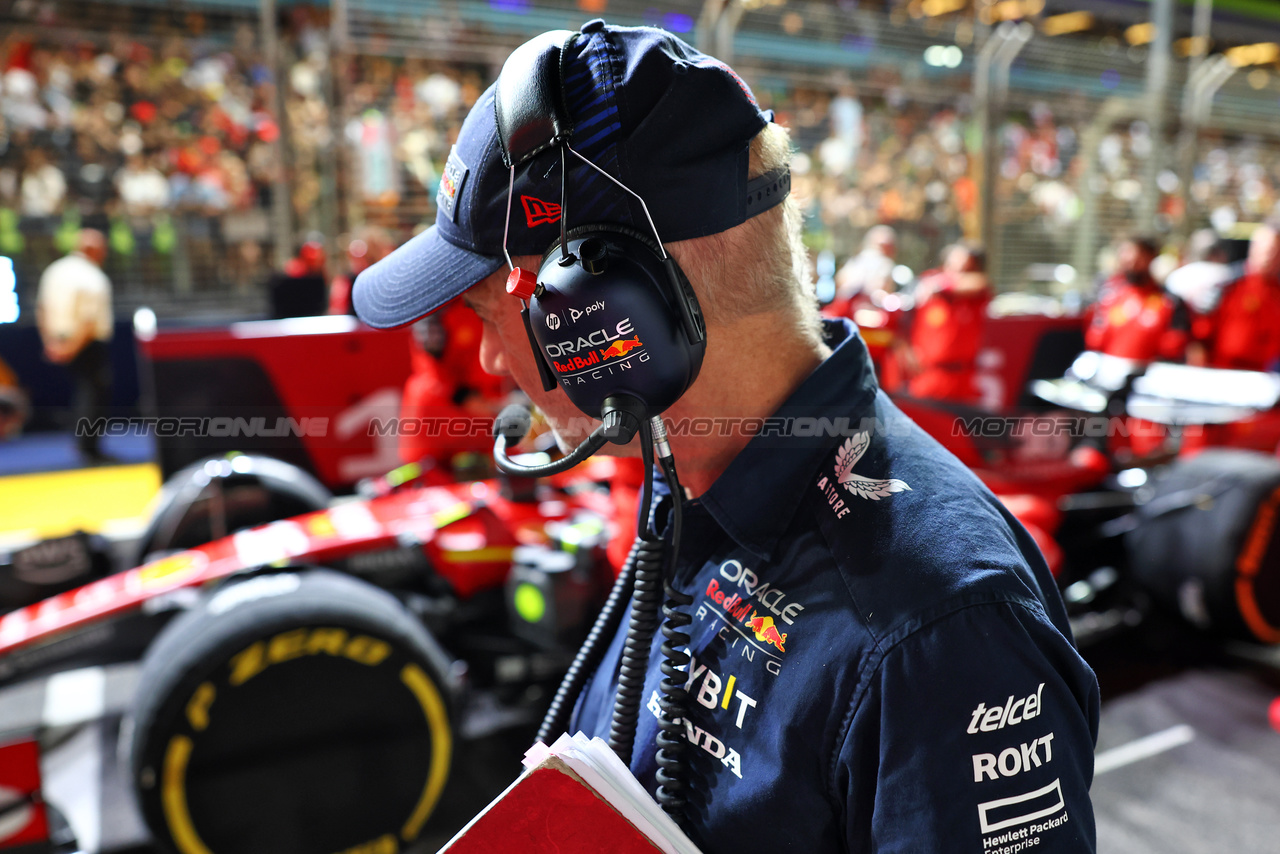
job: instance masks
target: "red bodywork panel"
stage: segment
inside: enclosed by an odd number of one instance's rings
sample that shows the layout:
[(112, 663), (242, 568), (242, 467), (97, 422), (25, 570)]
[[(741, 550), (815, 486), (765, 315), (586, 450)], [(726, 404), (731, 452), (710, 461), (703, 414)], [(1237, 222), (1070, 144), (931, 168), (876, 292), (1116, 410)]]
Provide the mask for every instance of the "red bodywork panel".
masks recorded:
[(249, 569), (270, 565), (321, 564), (357, 553), (393, 548), (411, 541), (420, 541), (432, 565), (461, 599), (505, 583), (516, 546), (547, 543), (546, 523), (586, 509), (608, 514), (608, 497), (586, 491), (573, 495), (548, 490), (546, 501), (514, 502), (501, 497), (497, 482), (481, 481), (444, 487), (411, 488), (367, 501), (355, 501), (243, 531), (102, 579), (0, 617), (0, 654), (141, 606), (148, 599), (179, 588), (194, 587)]
[[(295, 419), (327, 419), (322, 435), (313, 435), (320, 430), (303, 430), (300, 439), (317, 477), (329, 487), (347, 486), (364, 477), (379, 476), (400, 464), (395, 435), (370, 435), (370, 420), (395, 418), (399, 415), (401, 394), (411, 369), (409, 329), (375, 330), (347, 315), (233, 323), (221, 328), (161, 329), (149, 337), (138, 336), (138, 348), (153, 370), (157, 365), (238, 360), (256, 364), (269, 382), (285, 416)], [(258, 401), (243, 401), (247, 418), (257, 414)], [(222, 375), (214, 372), (195, 381), (216, 383)], [(235, 389), (229, 389), (226, 396), (236, 400)], [(161, 413), (171, 414), (162, 404)]]
[(49, 832), (46, 808), (40, 799), (41, 783), (38, 746), (35, 741), (24, 740), (0, 745), (0, 810), (4, 810), (0, 824), (0, 850), (23, 847), (48, 840)]

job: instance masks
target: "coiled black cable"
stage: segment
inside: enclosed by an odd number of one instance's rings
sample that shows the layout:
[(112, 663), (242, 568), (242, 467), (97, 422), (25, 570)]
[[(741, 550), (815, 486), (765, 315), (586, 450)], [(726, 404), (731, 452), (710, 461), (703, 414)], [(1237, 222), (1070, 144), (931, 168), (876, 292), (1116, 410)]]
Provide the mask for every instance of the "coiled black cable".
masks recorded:
[(692, 617), (682, 609), (693, 603), (693, 597), (676, 589), (671, 582), (679, 550), (682, 530), (682, 493), (672, 456), (659, 460), (673, 496), (671, 523), (671, 566), (666, 568), (664, 589), (666, 598), (662, 611), (664, 617), (661, 672), (663, 676), (659, 689), (661, 696), (658, 703), (660, 710), (656, 778), (658, 785), (656, 797), (665, 812), (683, 828), (687, 828), (688, 782), (687, 752), (689, 748), (684, 726), (689, 712), (689, 701), (686, 683), (688, 676), (690, 634), (683, 630), (692, 622)]
[(641, 452), (645, 472), (636, 539), (626, 562), (606, 602), (557, 691), (539, 729), (538, 740), (547, 743), (565, 731), (573, 703), (596, 668), (621, 620), (626, 593), (632, 592), (631, 616), (619, 667), (618, 686), (610, 725), (609, 744), (622, 761), (630, 766), (648, 666), (649, 654), (661, 615), (663, 636), (657, 748), (657, 801), (682, 828), (688, 828), (687, 811), (689, 789), (685, 722), (689, 707), (686, 681), (690, 635), (683, 630), (693, 619), (681, 609), (691, 604), (694, 598), (676, 589), (671, 582), (681, 541), (683, 493), (671, 455), (658, 460), (672, 492), (671, 547), (651, 532), (650, 517), (654, 457), (653, 430), (647, 421), (640, 426)]
[(641, 455), (645, 470), (645, 479), (637, 531), (637, 546), (639, 550), (636, 561), (634, 588), (629, 625), (619, 665), (617, 689), (610, 727), (609, 745), (624, 763), (630, 765), (653, 637), (658, 629), (665, 558), (664, 542), (650, 533), (650, 503), (652, 499), (652, 478), (653, 460), (652, 431), (646, 421), (640, 428)]

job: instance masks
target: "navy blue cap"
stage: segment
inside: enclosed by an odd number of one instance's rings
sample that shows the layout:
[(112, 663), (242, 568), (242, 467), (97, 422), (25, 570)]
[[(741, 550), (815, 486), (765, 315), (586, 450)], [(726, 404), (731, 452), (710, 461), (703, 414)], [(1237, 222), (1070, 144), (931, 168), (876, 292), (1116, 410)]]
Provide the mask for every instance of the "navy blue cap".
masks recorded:
[[(614, 27), (593, 19), (566, 46), (562, 62), (564, 103), (573, 126), (572, 148), (643, 197), (663, 243), (719, 233), (774, 205), (789, 189), (789, 174), (748, 183), (749, 144), (771, 119), (771, 112), (761, 111), (750, 89), (729, 67), (660, 29)], [(503, 248), (509, 173), (503, 163), (491, 86), (479, 99), (464, 122), (442, 175), (436, 224), (363, 272), (354, 283), (353, 302), (358, 316), (373, 327), (386, 328), (407, 324), (440, 307), (504, 265)], [(560, 150), (551, 148), (516, 168), (507, 248), (512, 256), (541, 254), (559, 238), (562, 211)], [(567, 179), (568, 227), (608, 222), (652, 234), (641, 206), (627, 193), (570, 154)]]

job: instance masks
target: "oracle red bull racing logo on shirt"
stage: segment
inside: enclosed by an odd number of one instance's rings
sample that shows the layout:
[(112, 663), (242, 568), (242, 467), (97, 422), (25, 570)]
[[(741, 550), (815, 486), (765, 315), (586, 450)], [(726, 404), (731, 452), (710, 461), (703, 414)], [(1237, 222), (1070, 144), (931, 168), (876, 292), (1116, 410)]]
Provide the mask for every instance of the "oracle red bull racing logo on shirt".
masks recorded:
[(767, 671), (774, 675), (779, 674), (783, 655), (787, 651), (788, 635), (786, 628), (792, 625), (805, 606), (792, 600), (783, 589), (761, 579), (754, 571), (731, 559), (721, 564), (718, 578), (712, 578), (704, 590), (704, 601), (697, 607), (696, 615), (701, 621), (712, 620), (722, 624), (718, 634), (728, 645), (750, 661), (754, 661), (757, 654), (762, 654)]

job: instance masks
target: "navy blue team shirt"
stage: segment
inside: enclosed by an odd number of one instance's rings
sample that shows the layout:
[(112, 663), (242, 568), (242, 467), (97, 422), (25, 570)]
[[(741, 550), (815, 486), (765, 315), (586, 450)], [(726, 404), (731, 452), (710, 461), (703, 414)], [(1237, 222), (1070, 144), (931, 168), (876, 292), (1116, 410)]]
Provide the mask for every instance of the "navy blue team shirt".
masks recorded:
[[(1095, 851), (1095, 827), (1089, 796), (1099, 709), (1096, 677), (1074, 648), (1061, 598), (1033, 540), (980, 481), (878, 390), (866, 348), (849, 321), (828, 321), (824, 332), (833, 351), (702, 496), (685, 504), (684, 539), (675, 569), (675, 585), (693, 596), (688, 688), (692, 710), (686, 725), (693, 785), (692, 839), (707, 854), (865, 852), (1000, 854)], [(626, 621), (578, 700), (570, 729), (607, 738)], [(631, 769), (650, 792), (654, 791), (661, 635), (655, 639)], [(657, 504), (660, 519), (671, 502), (666, 495)]]

